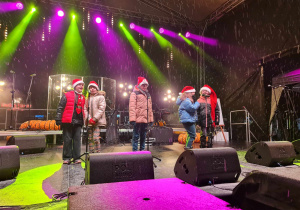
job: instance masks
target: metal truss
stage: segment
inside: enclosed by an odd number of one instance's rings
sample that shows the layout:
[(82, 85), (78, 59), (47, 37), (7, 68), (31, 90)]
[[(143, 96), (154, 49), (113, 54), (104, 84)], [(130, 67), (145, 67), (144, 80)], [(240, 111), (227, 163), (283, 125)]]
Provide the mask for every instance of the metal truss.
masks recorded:
[(214, 23), (222, 17), (227, 13), (232, 10), (239, 5), (244, 2), (246, 1), (244, 0), (228, 0), (206, 18), (202, 21), (203, 23), (204, 24), (208, 26)]
[[(171, 9), (165, 12), (171, 12), (175, 15), (170, 16), (172, 17), (167, 17), (147, 14), (123, 9), (109, 6), (102, 5), (100, 2), (96, 0), (92, 1), (81, 0), (77, 1), (71, 0), (41, 0), (41, 2), (55, 5), (70, 6), (74, 6), (80, 8), (84, 8), (93, 11), (99, 11), (105, 13), (110, 13), (112, 14), (116, 17), (129, 18), (139, 21), (149, 22), (154, 23), (167, 24), (172, 26), (187, 27), (187, 26), (196, 28), (197, 26), (195, 22), (180, 14), (175, 11), (171, 11)], [(199, 21), (198, 26), (200, 23)], [(142, 1), (144, 0), (139, 0)], [(176, 15), (177, 17), (174, 16)]]

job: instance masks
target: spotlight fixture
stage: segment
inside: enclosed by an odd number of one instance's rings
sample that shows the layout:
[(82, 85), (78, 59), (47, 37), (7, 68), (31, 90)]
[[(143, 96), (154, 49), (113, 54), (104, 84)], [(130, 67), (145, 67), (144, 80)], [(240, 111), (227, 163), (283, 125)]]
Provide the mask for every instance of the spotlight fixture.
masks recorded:
[(21, 2), (17, 2), (19, 3), (16, 3), (16, 6), (18, 10), (22, 10), (24, 7), (22, 3)]
[(62, 10), (58, 10), (57, 14), (59, 17), (63, 17), (64, 15), (64, 11)]
[(183, 34), (179, 33), (177, 34), (180, 36)]
[(160, 28), (159, 30), (159, 34), (160, 32), (161, 34), (164, 33), (164, 28)]
[(129, 84), (128, 89), (132, 89), (133, 87), (134, 86), (130, 85)]
[(186, 38), (190, 37), (191, 33), (190, 35), (190, 32), (186, 32), (185, 36)]
[(123, 95), (125, 97), (129, 94), (126, 92), (124, 92)]
[(31, 12), (35, 12), (36, 10), (36, 8), (32, 8)]
[(122, 88), (125, 86), (123, 84), (119, 84), (119, 87)]
[(100, 24), (101, 22), (101, 18), (100, 17), (96, 17), (95, 20), (96, 23)]
[(134, 29), (135, 28), (135, 24), (133, 23), (130, 24), (130, 29)]
[(123, 27), (123, 23), (120, 23), (120, 27)]
[(154, 29), (153, 28), (150, 29), (153, 33)]
[(72, 15), (72, 16), (73, 21), (76, 17), (76, 15)]

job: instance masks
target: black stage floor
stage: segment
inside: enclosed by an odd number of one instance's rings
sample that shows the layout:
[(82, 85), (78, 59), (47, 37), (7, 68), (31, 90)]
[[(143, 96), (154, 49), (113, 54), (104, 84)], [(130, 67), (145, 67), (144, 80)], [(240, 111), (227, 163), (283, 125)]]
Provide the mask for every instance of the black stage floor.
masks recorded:
[[(293, 165), (284, 167), (267, 167), (246, 162), (244, 156), (247, 150), (251, 146), (248, 142), (242, 141), (232, 141), (228, 142), (214, 142), (214, 147), (232, 147), (237, 150), (242, 171), (237, 183), (232, 183), (220, 184), (213, 186), (204, 186), (199, 188), (220, 198), (228, 199), (232, 193), (232, 191), (240, 181), (244, 179), (246, 175), (253, 171), (263, 171), (280, 175), (286, 175), (290, 174), (296, 176), (300, 173), (300, 169), (297, 165)], [(43, 189), (46, 195), (50, 198), (54, 194), (65, 192), (72, 186), (80, 186), (85, 177), (85, 172), (83, 166), (79, 164), (73, 164), (69, 165), (62, 165), (60, 169), (47, 179), (43, 181)], [(154, 158), (154, 162), (157, 166), (154, 170), (155, 179), (171, 178), (175, 178), (174, 167), (179, 155), (184, 152), (184, 145), (174, 142), (173, 145), (159, 145), (149, 146), (150, 153), (155, 156), (161, 158), (161, 162)], [(45, 152), (36, 154), (21, 155), (20, 162), (20, 170), (19, 174), (39, 167), (53, 164), (62, 163), (62, 145), (56, 145), (48, 144)], [(113, 145), (101, 144), (101, 153), (122, 152), (130, 152), (132, 148), (130, 143), (126, 142), (123, 144), (115, 144)], [(18, 178), (17, 179), (4, 181), (0, 182), (0, 191), (15, 182)], [(4, 146), (6, 142), (4, 140), (0, 140), (0, 146)], [(85, 153), (85, 145), (82, 145), (81, 152)], [(194, 147), (199, 149), (199, 144), (195, 143)], [(12, 203), (11, 205), (20, 205)]]

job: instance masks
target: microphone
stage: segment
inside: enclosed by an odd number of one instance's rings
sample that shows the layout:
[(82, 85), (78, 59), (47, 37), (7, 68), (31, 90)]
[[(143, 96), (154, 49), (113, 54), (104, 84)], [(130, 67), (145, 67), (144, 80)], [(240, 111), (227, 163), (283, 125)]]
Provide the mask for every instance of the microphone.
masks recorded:
[(14, 74), (15, 72), (12, 70), (10, 70), (10, 73)]
[(29, 76), (33, 77), (37, 75), (36, 74), (32, 74)]

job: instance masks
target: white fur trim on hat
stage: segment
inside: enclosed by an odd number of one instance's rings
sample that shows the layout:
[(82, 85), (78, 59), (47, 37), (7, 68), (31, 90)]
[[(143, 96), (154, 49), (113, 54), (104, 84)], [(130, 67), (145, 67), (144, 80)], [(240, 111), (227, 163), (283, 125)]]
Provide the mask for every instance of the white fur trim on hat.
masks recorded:
[(196, 90), (194, 89), (189, 90), (185, 91), (185, 92), (189, 93), (192, 92), (196, 92)]
[(211, 92), (211, 90), (207, 87), (202, 87), (200, 90), (200, 94), (203, 90), (207, 90), (210, 94)]
[(85, 83), (81, 80), (76, 81), (78, 82), (73, 83), (73, 87), (74, 89), (77, 85), (82, 83), (83, 84)]
[(98, 91), (99, 89), (98, 85), (94, 83), (90, 83), (88, 86), (88, 90), (90, 86), (92, 86), (96, 88)]
[(146, 79), (142, 79), (144, 80), (138, 85), (140, 86), (144, 84), (149, 85), (149, 84)]

